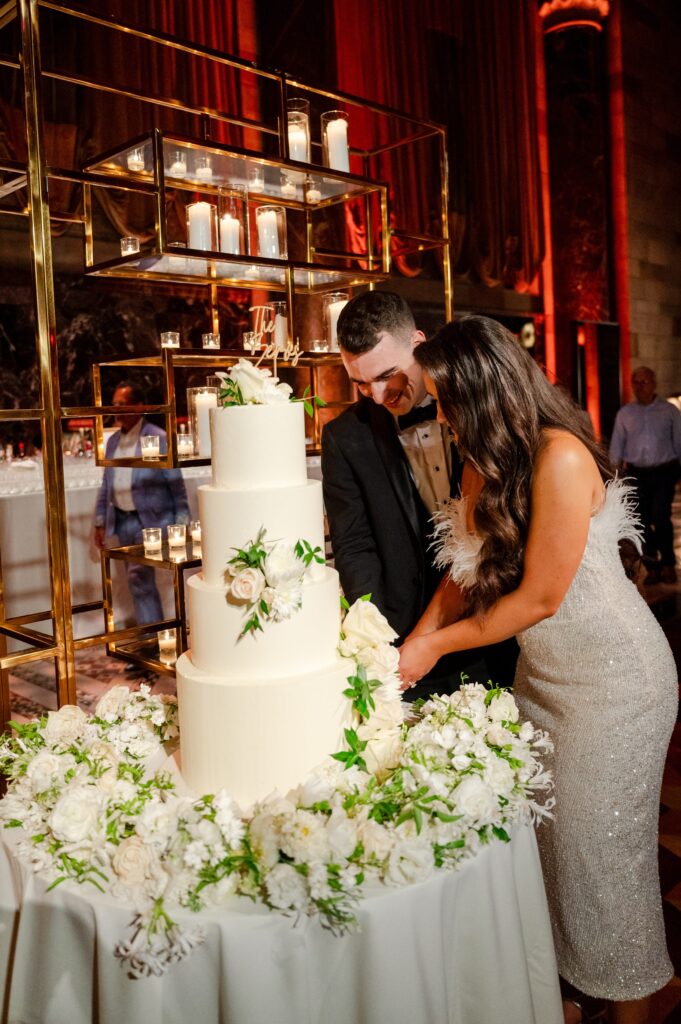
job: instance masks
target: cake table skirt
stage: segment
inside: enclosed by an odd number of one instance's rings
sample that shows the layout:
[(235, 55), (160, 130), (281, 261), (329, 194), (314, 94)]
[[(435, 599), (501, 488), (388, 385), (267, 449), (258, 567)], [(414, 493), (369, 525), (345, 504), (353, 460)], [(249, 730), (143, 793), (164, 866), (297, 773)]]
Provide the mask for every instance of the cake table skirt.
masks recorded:
[(511, 844), (493, 843), (456, 872), (439, 872), (417, 886), (372, 889), (359, 907), (360, 932), (339, 939), (322, 929), (315, 919), (298, 924), (242, 899), (198, 916), (182, 914), (190, 925), (202, 924), (207, 942), (161, 978), (130, 981), (112, 951), (125, 934), (133, 913), (111, 899), (68, 883), (47, 894), (46, 885), (12, 854), (12, 840), (6, 833), (0, 852), (0, 1019), (8, 1024), (173, 1024), (447, 1024), (562, 1024), (562, 1015), (551, 933), (533, 829), (516, 828)]

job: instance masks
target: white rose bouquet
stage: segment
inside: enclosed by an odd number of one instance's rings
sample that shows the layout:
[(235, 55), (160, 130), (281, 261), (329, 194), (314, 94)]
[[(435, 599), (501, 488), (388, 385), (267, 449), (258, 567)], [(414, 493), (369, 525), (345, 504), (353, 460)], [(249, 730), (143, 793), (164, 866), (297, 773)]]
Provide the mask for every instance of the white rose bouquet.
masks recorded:
[(222, 384), (219, 394), (220, 403), (224, 406), (253, 404), (270, 405), (289, 401), (293, 391), (288, 384), (281, 382), (267, 369), (258, 366), (248, 360), (241, 358), (226, 372), (220, 372), (216, 374), (221, 380)]
[(261, 528), (255, 539), (240, 549), (236, 549), (236, 554), (228, 563), (225, 573), (227, 598), (245, 605), (248, 617), (241, 636), (263, 629), (262, 620), (282, 621), (291, 617), (302, 606), (302, 586), (305, 578), (316, 564), (324, 565), (325, 560), (320, 547), (312, 548), (308, 541), (302, 539), (293, 544), (282, 542), (267, 543), (265, 529)]

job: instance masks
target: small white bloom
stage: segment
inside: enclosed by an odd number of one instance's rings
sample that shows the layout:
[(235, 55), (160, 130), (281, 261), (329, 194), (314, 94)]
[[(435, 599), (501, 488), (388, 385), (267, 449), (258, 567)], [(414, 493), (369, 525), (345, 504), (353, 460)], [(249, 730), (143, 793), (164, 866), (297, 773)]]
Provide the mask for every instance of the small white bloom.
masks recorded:
[(189, 843), (184, 851), (183, 859), (186, 866), (199, 871), (203, 865), (209, 858), (209, 853), (205, 843), (200, 840), (194, 840)]
[(300, 609), (302, 602), (302, 591), (300, 587), (290, 587), (273, 591), (273, 598), (270, 605), (270, 614), (275, 621), (283, 621), (288, 619)]
[(292, 815), (283, 818), (279, 824), (280, 834), (280, 844), (282, 851), (296, 862), (323, 861), (328, 858), (329, 850), (329, 840), (321, 817), (309, 811), (300, 809), (295, 811)]
[(273, 867), (279, 859), (279, 847), (278, 834), (275, 824), (275, 819), (272, 815), (265, 813), (255, 814), (250, 823), (248, 831), (251, 845), (256, 855), (266, 867)]
[(265, 884), (268, 895), (268, 901), (274, 907), (280, 909), (301, 909), (307, 901), (307, 887), (304, 879), (291, 865), (282, 863), (275, 866), (266, 877)]
[(252, 603), (256, 602), (264, 589), (265, 581), (263, 574), (258, 569), (252, 568), (245, 568), (237, 573), (231, 580), (230, 591), (233, 597), (238, 600), (242, 600)]
[(386, 874), (386, 881), (396, 885), (405, 885), (422, 881), (429, 877), (434, 869), (433, 849), (430, 843), (425, 837), (415, 836), (398, 839), (389, 857), (388, 866)]

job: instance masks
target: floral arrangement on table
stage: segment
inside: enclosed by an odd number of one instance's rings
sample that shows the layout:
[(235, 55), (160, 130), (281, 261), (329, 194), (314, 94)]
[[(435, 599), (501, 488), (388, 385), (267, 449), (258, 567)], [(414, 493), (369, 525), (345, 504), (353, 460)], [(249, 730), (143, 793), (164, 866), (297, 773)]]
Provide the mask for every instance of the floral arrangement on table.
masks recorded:
[(248, 360), (241, 358), (226, 372), (220, 372), (215, 375), (222, 381), (218, 395), (219, 404), (224, 407), (253, 404), (264, 405), (278, 404), (291, 401), (301, 401), (308, 415), (312, 416), (314, 405), (322, 407), (326, 404), (319, 396), (311, 396), (307, 387), (300, 399), (293, 399), (291, 386), (279, 380), (269, 369), (261, 367)]
[(305, 578), (313, 572), (316, 565), (325, 565), (325, 559), (320, 547), (313, 548), (308, 541), (300, 539), (294, 544), (282, 541), (267, 543), (264, 527), (259, 530), (255, 539), (236, 551), (235, 556), (229, 560), (225, 573), (226, 597), (244, 605), (249, 616), (240, 636), (263, 629), (262, 620), (282, 621), (289, 619), (302, 605), (302, 588)]
[(546, 796), (553, 783), (538, 758), (551, 747), (548, 737), (528, 723), (519, 724), (517, 707), (510, 692), (465, 683), (453, 696), (434, 697), (415, 710), (413, 721), (404, 722), (393, 631), (374, 605), (361, 599), (346, 610), (339, 651), (348, 658), (348, 697), (355, 711), (353, 726), (345, 731), (346, 744), (284, 798), (274, 794), (245, 813), (224, 791), (211, 795), (186, 795), (178, 778), (164, 769), (167, 746), (178, 738), (176, 701), (154, 695), (143, 685), (137, 693), (116, 685), (101, 698), (92, 717), (70, 705), (30, 723), (14, 726), (15, 736), (0, 743), (0, 769), (10, 780), (8, 794), (0, 803), (0, 820), (6, 829), (22, 830), (15, 850), (55, 886), (66, 880), (92, 884), (134, 907), (131, 935), (115, 949), (131, 977), (159, 975), (203, 941), (202, 931), (173, 919), (182, 907), (196, 912), (239, 895), (261, 900), (270, 909), (293, 915), (316, 915), (337, 934), (354, 927), (356, 906), (368, 879), (398, 886), (424, 880), (437, 868), (457, 866), (491, 840), (508, 841), (510, 825), (537, 820), (550, 813), (554, 798)]

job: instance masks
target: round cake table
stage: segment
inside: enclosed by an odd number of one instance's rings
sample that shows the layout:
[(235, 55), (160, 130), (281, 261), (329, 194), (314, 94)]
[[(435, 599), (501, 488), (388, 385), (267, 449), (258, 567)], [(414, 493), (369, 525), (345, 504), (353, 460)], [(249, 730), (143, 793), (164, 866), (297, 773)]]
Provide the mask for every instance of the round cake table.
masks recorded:
[(7, 1024), (345, 1024), (562, 1024), (561, 1002), (547, 906), (533, 829), (516, 828), (510, 844), (494, 842), (456, 871), (439, 871), (424, 883), (397, 889), (376, 884), (358, 906), (359, 932), (339, 938), (322, 929), (315, 919), (293, 920), (237, 898), (219, 910), (180, 915), (190, 926), (202, 925), (207, 939), (190, 957), (159, 977), (131, 981), (112, 951), (127, 933), (133, 911), (109, 897), (68, 882), (47, 894), (45, 882), (13, 854), (13, 833), (4, 832), (0, 849), (0, 1021)]

